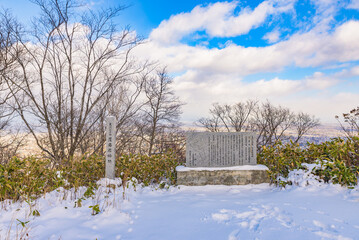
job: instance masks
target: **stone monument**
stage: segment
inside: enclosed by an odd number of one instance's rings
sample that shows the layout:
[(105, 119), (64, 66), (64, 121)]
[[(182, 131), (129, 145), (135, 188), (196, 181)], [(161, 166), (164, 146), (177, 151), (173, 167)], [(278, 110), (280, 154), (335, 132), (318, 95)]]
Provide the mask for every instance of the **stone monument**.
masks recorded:
[(115, 177), (115, 162), (116, 142), (116, 118), (113, 116), (108, 116), (106, 120), (106, 154), (105, 173), (105, 177), (107, 178), (114, 179)]
[(261, 165), (257, 165), (256, 156), (256, 152), (257, 148), (256, 143), (257, 138), (255, 133), (251, 132), (228, 132), (224, 133), (214, 132), (191, 132), (186, 134), (186, 167), (181, 166), (177, 167), (177, 183), (180, 185), (231, 185), (254, 184), (269, 182), (267, 171), (268, 167)]
[(186, 138), (186, 167), (223, 167), (228, 166), (251, 165), (256, 165), (256, 134), (251, 132), (238, 133), (228, 132), (226, 133), (196, 132), (187, 133)]

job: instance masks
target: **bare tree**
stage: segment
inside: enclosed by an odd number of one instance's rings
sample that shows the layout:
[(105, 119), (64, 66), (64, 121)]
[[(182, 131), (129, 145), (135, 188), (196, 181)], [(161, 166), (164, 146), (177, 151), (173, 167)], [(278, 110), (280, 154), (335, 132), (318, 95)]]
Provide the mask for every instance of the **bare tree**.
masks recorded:
[(156, 144), (160, 146), (161, 138), (159, 137), (166, 135), (172, 131), (170, 130), (176, 130), (179, 126), (179, 119), (181, 112), (181, 107), (183, 104), (174, 94), (171, 88), (172, 78), (168, 76), (166, 68), (162, 68), (156, 72), (155, 76), (149, 76), (146, 82), (145, 89), (146, 104), (143, 110), (143, 116), (140, 127), (142, 134), (142, 138), (143, 142), (147, 143), (148, 154), (150, 155), (160, 150), (155, 148)]
[[(117, 154), (130, 153), (138, 152), (139, 144), (138, 145), (139, 133), (136, 124), (137, 118), (141, 118), (139, 112), (145, 103), (138, 99), (143, 91), (147, 73), (143, 71), (143, 73), (135, 75), (129, 78), (126, 84), (123, 84), (114, 92), (109, 100), (105, 99), (99, 104), (98, 109), (95, 113), (96, 113), (107, 106), (108, 115), (114, 116), (117, 120), (116, 127), (116, 150)], [(90, 135), (82, 142), (81, 147), (82, 153), (86, 152), (90, 154), (97, 153), (104, 154), (105, 132), (105, 115), (103, 115), (96, 123), (92, 129)]]
[[(21, 31), (21, 25), (17, 21), (10, 13), (8, 10), (3, 10), (5, 11), (0, 12), (0, 81), (1, 91), (3, 94), (5, 85), (4, 80), (5, 76), (14, 70), (14, 66), (17, 58), (21, 53), (21, 49), (17, 44), (16, 33)], [(2, 102), (8, 99), (10, 94), (8, 93), (2, 96)]]
[(200, 118), (196, 123), (195, 121), (195, 125), (202, 127), (204, 127), (207, 131), (214, 132), (219, 132), (221, 131), (220, 126), (220, 121), (218, 117), (219, 116), (215, 116), (211, 115), (213, 116), (206, 118)]
[(231, 130), (231, 126), (228, 120), (228, 115), (229, 115), (231, 110), (231, 106), (229, 105), (221, 105), (217, 103), (216, 103), (214, 104), (213, 105), (213, 109), (210, 109), (210, 112), (213, 117), (211, 118), (213, 119), (217, 119), (220, 125), (221, 128), (222, 126), (225, 130), (226, 131), (230, 132)]
[(271, 145), (275, 142), (279, 140), (283, 140), (290, 137), (285, 135), (286, 130), (293, 126), (293, 122), (296, 116), (288, 109), (280, 106), (276, 107), (267, 101), (255, 110), (255, 116), (254, 120), (252, 124), (252, 129), (258, 133), (258, 147), (260, 148), (265, 145)]
[(228, 131), (232, 131), (239, 132), (248, 130), (249, 126), (248, 127), (248, 122), (254, 110), (257, 105), (257, 102), (253, 100), (248, 100), (244, 103), (239, 102), (233, 105), (224, 105), (224, 106), (222, 111), (224, 116), (222, 117), (221, 118), (222, 122), (225, 126)]
[(288, 131), (294, 129), (296, 130), (295, 142), (298, 142), (304, 134), (314, 127), (318, 126), (319, 120), (314, 117), (304, 113), (295, 114), (287, 108), (280, 106), (275, 106), (268, 101), (259, 105), (255, 100), (249, 100), (244, 103), (239, 103), (232, 105), (223, 104), (223, 105), (216, 103), (210, 111), (210, 117), (206, 118), (202, 118), (198, 120), (197, 125), (204, 127), (206, 130), (214, 132), (226, 131), (230, 132), (255, 131), (258, 135), (257, 142), (258, 150), (260, 151), (264, 145), (271, 145), (280, 140), (287, 140), (291, 137)]
[(7, 83), (15, 103), (14, 108), (36, 141), (37, 145), (57, 163), (70, 159), (75, 153), (80, 151), (80, 145), (88, 137), (96, 123), (107, 114), (107, 108), (114, 93), (123, 85), (128, 83), (130, 77), (143, 69), (135, 65), (130, 56), (130, 51), (141, 42), (127, 27), (119, 31), (113, 22), (113, 18), (117, 16), (124, 7), (111, 8), (98, 11), (86, 10), (78, 10), (79, 4), (74, 0), (32, 0), (41, 8), (41, 16), (33, 20), (33, 30), (25, 35), (17, 34), (17, 40), (23, 49), (25, 54), (17, 57), (18, 71), (16, 76), (6, 78)]
[(348, 138), (351, 138), (355, 136), (359, 136), (359, 107), (353, 109), (348, 113), (343, 113), (344, 124), (341, 122), (339, 116), (335, 116), (335, 117), (340, 124), (343, 131), (344, 131)]
[(22, 50), (17, 43), (16, 34), (21, 31), (21, 26), (8, 10), (5, 10), (0, 13), (0, 163), (8, 161), (13, 156), (17, 153), (19, 147), (23, 141), (23, 137), (19, 136), (18, 131), (12, 131), (10, 122), (14, 119), (14, 110), (8, 105), (11, 97), (11, 93), (8, 89), (5, 80), (7, 76), (12, 75), (16, 68), (16, 60), (19, 55), (22, 54)]
[(314, 116), (309, 116), (311, 115), (301, 112), (297, 114), (295, 119), (294, 122), (294, 126), (296, 130), (296, 139), (293, 141), (297, 143), (302, 137), (305, 134), (311, 129), (316, 127), (320, 125), (319, 120), (319, 119)]
[(257, 104), (257, 102), (253, 100), (249, 100), (244, 103), (239, 102), (233, 105), (226, 104), (222, 105), (216, 103), (212, 105), (212, 109), (210, 109), (210, 117), (206, 118), (202, 118), (198, 120), (197, 125), (204, 127), (209, 131), (214, 132), (224, 131), (233, 132), (239, 132), (248, 130), (249, 125), (249, 121)]

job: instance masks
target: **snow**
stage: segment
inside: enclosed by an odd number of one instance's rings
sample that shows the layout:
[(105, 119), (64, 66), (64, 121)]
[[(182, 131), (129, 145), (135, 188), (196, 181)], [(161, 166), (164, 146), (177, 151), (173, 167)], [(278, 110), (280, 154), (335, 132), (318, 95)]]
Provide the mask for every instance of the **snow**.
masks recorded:
[[(12, 222), (9, 239), (15, 239), (16, 229), (22, 229), (17, 219), (30, 222), (26, 224), (30, 239), (117, 239), (141, 240), (162, 239), (226, 239), (230, 240), (247, 239), (359, 239), (359, 187), (349, 189), (336, 185), (321, 182), (307, 170), (297, 170), (290, 173), (287, 179), (282, 179), (292, 181), (294, 185), (281, 188), (265, 184), (237, 186), (173, 186), (166, 189), (160, 189), (129, 184), (129, 188), (123, 189), (119, 179), (113, 180), (103, 179), (98, 182), (99, 186), (94, 198), (84, 199), (81, 207), (75, 207), (75, 200), (82, 196), (87, 188), (80, 188), (77, 192), (60, 189), (47, 194), (39, 199), (31, 206), (31, 210), (37, 209), (41, 215), (37, 217), (29, 216), (31, 212), (29, 203), (11, 203), (7, 201), (0, 203), (0, 239), (7, 239), (9, 228)], [(92, 210), (89, 206), (100, 205), (101, 213), (92, 216)], [(307, 165), (309, 169), (315, 166)]]
[(230, 171), (239, 170), (269, 170), (268, 167), (258, 164), (256, 165), (244, 165), (240, 166), (224, 167), (191, 167), (177, 166), (176, 169), (177, 173), (179, 171), (183, 172), (186, 171), (211, 171), (226, 170)]

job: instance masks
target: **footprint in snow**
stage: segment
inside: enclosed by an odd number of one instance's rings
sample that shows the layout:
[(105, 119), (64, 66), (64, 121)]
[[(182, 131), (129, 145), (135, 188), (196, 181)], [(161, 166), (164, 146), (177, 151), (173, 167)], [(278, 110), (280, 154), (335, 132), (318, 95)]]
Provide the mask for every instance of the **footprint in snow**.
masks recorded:
[(323, 223), (319, 221), (315, 220), (313, 220), (313, 224), (318, 227), (322, 229), (327, 229), (327, 225), (326, 225)]

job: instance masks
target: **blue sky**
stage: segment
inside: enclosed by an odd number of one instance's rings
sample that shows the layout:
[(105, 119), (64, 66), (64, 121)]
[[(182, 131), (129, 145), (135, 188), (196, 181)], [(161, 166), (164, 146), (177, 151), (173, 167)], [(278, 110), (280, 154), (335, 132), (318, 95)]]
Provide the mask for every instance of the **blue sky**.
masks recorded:
[[(174, 86), (176, 93), (186, 104), (183, 110), (183, 120), (188, 123), (206, 115), (212, 103), (232, 103), (248, 99), (267, 100), (290, 108), (296, 111), (303, 111), (320, 117), (323, 122), (335, 122), (334, 116), (346, 112), (359, 105), (359, 0), (336, 1), (332, 0), (300, 1), (291, 0), (243, 1), (200, 1), (131, 0), (121, 3), (131, 6), (121, 14), (117, 20), (121, 26), (129, 25), (148, 42), (137, 48), (134, 54), (140, 58), (157, 61), (167, 66), (174, 79)], [(1, 7), (10, 9), (22, 21), (27, 23), (38, 11), (34, 5), (25, 0), (8, 1), (0, 0)], [(93, 0), (84, 2), (91, 8), (104, 8), (120, 3), (115, 0)]]

